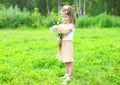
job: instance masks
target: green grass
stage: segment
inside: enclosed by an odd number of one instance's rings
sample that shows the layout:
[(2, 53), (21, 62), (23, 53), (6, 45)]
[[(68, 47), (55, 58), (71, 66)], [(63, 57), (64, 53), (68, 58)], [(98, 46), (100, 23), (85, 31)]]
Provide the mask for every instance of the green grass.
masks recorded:
[[(0, 31), (0, 85), (61, 85), (61, 81), (58, 77), (63, 75), (65, 71), (65, 65), (61, 62), (55, 59), (56, 54), (58, 45), (57, 46), (56, 37), (47, 29), (38, 29), (34, 30), (30, 29), (21, 30), (17, 29), (13, 30), (14, 29), (3, 29), (1, 30)], [(75, 35), (74, 38), (74, 58), (75, 62), (74, 63), (75, 71), (71, 81), (68, 85), (120, 85), (120, 28), (112, 28), (108, 29), (76, 29)]]

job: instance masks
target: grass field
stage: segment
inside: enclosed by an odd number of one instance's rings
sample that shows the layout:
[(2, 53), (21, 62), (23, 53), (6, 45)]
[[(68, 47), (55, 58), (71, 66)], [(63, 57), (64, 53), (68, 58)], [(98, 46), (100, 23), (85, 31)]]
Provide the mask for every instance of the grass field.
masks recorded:
[[(62, 62), (55, 59), (56, 54), (58, 45), (57, 44), (56, 40), (56, 36), (53, 34), (47, 29), (34, 29), (36, 30), (30, 29), (21, 30), (19, 29), (14, 30), (12, 29), (3, 29), (1, 30), (0, 31), (0, 85), (61, 85), (61, 81), (58, 77), (63, 75), (65, 71), (65, 66)], [(106, 29), (108, 28), (104, 29), (76, 29), (76, 30), (73, 43), (75, 48), (74, 51), (74, 60), (75, 60), (74, 64), (75, 70), (74, 75), (72, 78), (71, 82), (69, 82), (69, 85), (120, 85), (120, 28), (114, 28)]]

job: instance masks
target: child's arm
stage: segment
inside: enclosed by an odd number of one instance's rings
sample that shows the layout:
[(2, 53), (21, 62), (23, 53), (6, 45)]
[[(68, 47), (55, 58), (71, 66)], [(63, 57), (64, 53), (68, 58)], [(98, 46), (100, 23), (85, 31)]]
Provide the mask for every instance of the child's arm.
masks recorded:
[(69, 29), (65, 29), (64, 25), (59, 25), (57, 29), (58, 31), (64, 35), (70, 34), (69, 33), (73, 30)]

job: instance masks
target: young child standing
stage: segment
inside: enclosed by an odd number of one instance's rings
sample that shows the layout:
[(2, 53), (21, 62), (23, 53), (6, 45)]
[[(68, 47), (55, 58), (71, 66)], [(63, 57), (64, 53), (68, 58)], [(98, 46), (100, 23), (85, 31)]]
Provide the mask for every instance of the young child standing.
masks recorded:
[(59, 36), (58, 40), (59, 46), (59, 51), (57, 55), (57, 59), (61, 60), (65, 63), (66, 67), (66, 72), (64, 76), (60, 78), (63, 79), (62, 83), (65, 84), (69, 81), (70, 81), (70, 78), (73, 74), (74, 70), (73, 61), (74, 63), (73, 52), (74, 51), (73, 44), (73, 39), (75, 27), (76, 21), (75, 23), (75, 18), (73, 10), (71, 6), (66, 5), (64, 6), (63, 7), (61, 11), (62, 20), (62, 24), (56, 25), (55, 24), (52, 28), (57, 30), (57, 31), (60, 33), (58, 34), (63, 36)]

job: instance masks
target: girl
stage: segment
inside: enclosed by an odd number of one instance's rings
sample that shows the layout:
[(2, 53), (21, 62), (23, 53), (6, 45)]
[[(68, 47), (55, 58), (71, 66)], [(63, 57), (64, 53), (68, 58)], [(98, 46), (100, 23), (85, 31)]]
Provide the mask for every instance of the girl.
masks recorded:
[(64, 76), (60, 78), (63, 79), (62, 83), (65, 84), (69, 81), (71, 76), (73, 75), (74, 70), (73, 61), (74, 63), (73, 54), (73, 42), (72, 44), (74, 34), (74, 30), (76, 22), (75, 23), (75, 18), (73, 10), (71, 6), (66, 5), (66, 6), (63, 7), (61, 11), (62, 20), (62, 24), (56, 25), (55, 24), (52, 28), (52, 30), (57, 30), (59, 33), (58, 44), (59, 42), (59, 51), (57, 55), (57, 59), (62, 60), (66, 65), (66, 72)]

